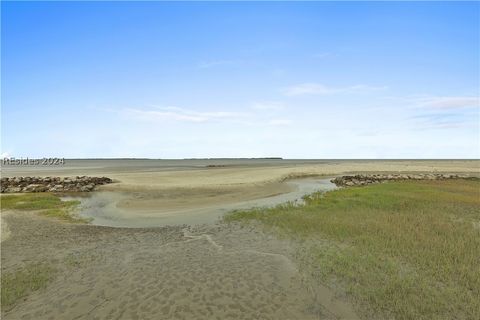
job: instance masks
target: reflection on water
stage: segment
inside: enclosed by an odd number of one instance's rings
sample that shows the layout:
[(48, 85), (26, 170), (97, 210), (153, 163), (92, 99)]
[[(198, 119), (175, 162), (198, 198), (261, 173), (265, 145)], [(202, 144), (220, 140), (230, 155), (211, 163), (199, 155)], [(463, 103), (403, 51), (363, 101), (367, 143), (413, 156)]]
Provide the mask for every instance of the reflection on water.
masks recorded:
[(225, 204), (220, 204), (184, 209), (164, 209), (160, 208), (145, 210), (134, 208), (124, 208), (118, 207), (118, 202), (132, 198), (133, 194), (118, 192), (102, 191), (90, 193), (88, 197), (82, 196), (65, 196), (61, 198), (64, 200), (78, 200), (81, 202), (78, 213), (80, 216), (92, 219), (92, 224), (97, 225), (121, 227), (152, 227), (169, 225), (211, 223), (215, 222), (222, 215), (230, 211), (238, 209), (248, 209), (254, 207), (266, 207), (273, 206), (290, 201), (300, 201), (304, 195), (319, 191), (328, 191), (337, 188), (330, 180), (325, 178), (321, 179), (304, 179), (292, 180), (284, 182), (293, 187), (291, 192), (260, 199), (241, 201)]

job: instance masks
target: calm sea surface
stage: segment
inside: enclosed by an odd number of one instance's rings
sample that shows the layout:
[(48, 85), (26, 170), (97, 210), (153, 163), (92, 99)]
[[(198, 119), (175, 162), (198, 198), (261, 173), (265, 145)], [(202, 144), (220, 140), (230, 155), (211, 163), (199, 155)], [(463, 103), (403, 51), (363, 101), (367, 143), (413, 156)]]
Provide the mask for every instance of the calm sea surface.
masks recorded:
[(210, 159), (178, 160), (126, 159), (93, 159), (89, 160), (69, 159), (65, 159), (64, 164), (54, 165), (9, 165), (3, 164), (1, 168), (2, 174), (4, 177), (27, 175), (63, 175), (68, 174), (77, 175), (107, 172), (112, 172), (153, 171), (186, 170), (207, 167), (207, 166), (232, 167), (259, 166), (284, 166), (341, 162), (346, 160), (297, 160), (265, 159)]
[(63, 165), (2, 165), (1, 170), (2, 176), (8, 177), (15, 176), (37, 175), (41, 176), (46, 175), (89, 175), (97, 173), (100, 174), (110, 172), (116, 173), (137, 171), (150, 172), (176, 170), (188, 170), (211, 166), (239, 167), (270, 166), (292, 166), (310, 164), (324, 164), (347, 163), (369, 162), (380, 161), (412, 161), (410, 160), (326, 160), (304, 159), (290, 159), (286, 160), (278, 159), (208, 159), (162, 160), (140, 159), (66, 159)]

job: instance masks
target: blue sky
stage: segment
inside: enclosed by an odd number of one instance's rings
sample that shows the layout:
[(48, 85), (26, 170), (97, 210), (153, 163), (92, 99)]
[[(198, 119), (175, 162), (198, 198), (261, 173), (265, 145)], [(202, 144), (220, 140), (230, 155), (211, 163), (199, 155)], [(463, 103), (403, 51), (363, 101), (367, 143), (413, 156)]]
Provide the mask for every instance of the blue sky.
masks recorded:
[(208, 3), (194, 2), (2, 2), (1, 49), (2, 154), (18, 157), (149, 157), (156, 158), (281, 156), (287, 158), (480, 158), (480, 91), (480, 4), (476, 2), (356, 2), (261, 2)]

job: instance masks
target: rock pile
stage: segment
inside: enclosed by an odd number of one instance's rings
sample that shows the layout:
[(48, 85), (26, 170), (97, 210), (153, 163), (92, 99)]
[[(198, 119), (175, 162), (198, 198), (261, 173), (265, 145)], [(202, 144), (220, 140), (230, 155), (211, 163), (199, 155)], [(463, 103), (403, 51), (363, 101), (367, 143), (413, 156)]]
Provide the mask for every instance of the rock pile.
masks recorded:
[(96, 186), (114, 182), (110, 178), (104, 177), (98, 177), (78, 176), (76, 177), (21, 177), (1, 178), (1, 193), (15, 193), (46, 192), (88, 192), (93, 191)]
[(337, 184), (335, 185), (343, 187), (356, 186), (360, 186), (377, 183), (381, 183), (389, 181), (408, 180), (440, 180), (451, 179), (466, 178), (466, 176), (462, 176), (454, 174), (449, 174), (429, 173), (427, 174), (379, 174), (363, 175), (365, 174), (343, 176), (332, 179), (331, 182)]

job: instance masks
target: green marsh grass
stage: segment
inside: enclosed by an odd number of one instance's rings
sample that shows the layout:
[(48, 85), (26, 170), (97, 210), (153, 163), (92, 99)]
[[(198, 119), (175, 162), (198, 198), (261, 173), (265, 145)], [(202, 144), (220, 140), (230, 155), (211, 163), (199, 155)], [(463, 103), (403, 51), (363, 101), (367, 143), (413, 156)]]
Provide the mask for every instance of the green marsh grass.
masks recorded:
[(7, 310), (11, 308), (21, 299), (25, 297), (32, 292), (46, 287), (47, 283), (53, 278), (55, 271), (53, 268), (46, 264), (39, 263), (41, 264), (30, 264), (20, 269), (13, 272), (2, 272), (1, 279), (1, 307)]
[(28, 194), (14, 195), (2, 195), (0, 198), (1, 209), (24, 210), (39, 210), (39, 213), (43, 215), (74, 223), (87, 223), (89, 220), (77, 217), (73, 213), (74, 208), (79, 204), (79, 201), (74, 200), (66, 201), (62, 201), (58, 196), (48, 193), (26, 193)]
[(302, 267), (310, 274), (312, 279), (326, 284), (346, 294), (355, 303), (358, 312), (363, 318), (402, 319), (480, 319), (480, 180), (425, 181), (397, 182), (342, 189), (323, 194), (314, 194), (305, 198), (305, 204), (299, 207), (289, 204), (267, 209), (256, 209), (232, 212), (224, 218), (228, 221), (258, 221), (277, 234), (307, 243), (299, 260)]

